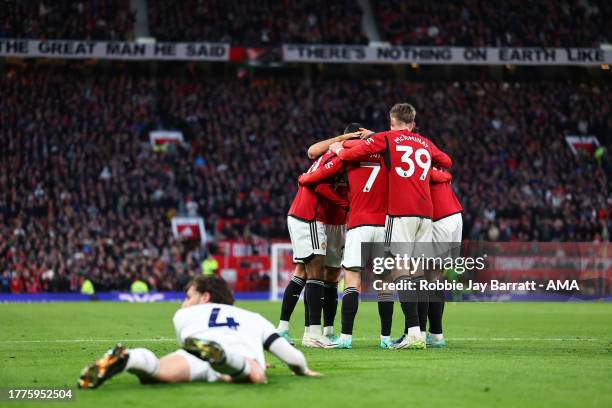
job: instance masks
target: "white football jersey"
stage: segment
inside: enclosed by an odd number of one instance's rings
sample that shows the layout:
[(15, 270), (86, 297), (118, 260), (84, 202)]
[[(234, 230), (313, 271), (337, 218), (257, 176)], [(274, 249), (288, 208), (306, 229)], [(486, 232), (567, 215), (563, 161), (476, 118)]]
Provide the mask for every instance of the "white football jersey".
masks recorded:
[(268, 337), (276, 333), (275, 327), (270, 322), (260, 315), (231, 305), (210, 303), (201, 304), (179, 309), (175, 314), (173, 320), (178, 343), (182, 347), (186, 338), (190, 337), (217, 342), (225, 349), (234, 353), (239, 353), (246, 357), (253, 358), (265, 369), (264, 344)]

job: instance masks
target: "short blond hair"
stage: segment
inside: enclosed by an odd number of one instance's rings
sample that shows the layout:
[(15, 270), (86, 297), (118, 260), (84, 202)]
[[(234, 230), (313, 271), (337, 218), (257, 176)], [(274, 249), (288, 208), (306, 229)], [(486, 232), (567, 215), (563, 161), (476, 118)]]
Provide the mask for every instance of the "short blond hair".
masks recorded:
[(414, 122), (416, 115), (416, 110), (411, 104), (407, 103), (398, 103), (393, 106), (390, 111), (389, 114), (397, 120), (408, 124)]

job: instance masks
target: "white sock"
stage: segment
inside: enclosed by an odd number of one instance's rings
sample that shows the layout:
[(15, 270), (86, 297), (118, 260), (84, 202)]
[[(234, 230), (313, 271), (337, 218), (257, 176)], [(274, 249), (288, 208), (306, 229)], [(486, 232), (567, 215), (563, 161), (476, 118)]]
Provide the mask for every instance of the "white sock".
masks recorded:
[(350, 340), (348, 341), (352, 340), (352, 336), (351, 334), (347, 334), (341, 333), (341, 337), (340, 335), (341, 340)]
[(325, 325), (324, 330), (323, 334), (326, 336), (335, 334), (334, 333), (334, 327), (332, 326), (326, 326)]
[(322, 336), (321, 325), (310, 325), (309, 328), (309, 334), (312, 336)]
[(280, 320), (277, 329), (279, 331), (288, 331), (289, 329), (289, 323), (288, 321)]
[(390, 336), (386, 336), (380, 335), (380, 340), (383, 341), (389, 341), (391, 340)]
[(443, 334), (436, 334), (430, 333), (430, 336), (431, 334), (433, 340), (438, 341), (439, 341), (443, 339)]
[(425, 331), (421, 331), (421, 337), (424, 339), (426, 339), (426, 333)]
[(305, 326), (304, 331), (304, 336), (310, 335), (309, 334), (309, 327), (311, 326)]
[(420, 328), (419, 326), (409, 327), (407, 335), (410, 336), (416, 337), (420, 337), (421, 333)]
[(220, 363), (212, 364), (211, 362), (211, 367), (216, 371), (220, 373), (230, 375), (234, 379), (239, 379), (246, 378), (250, 374), (251, 368), (250, 364), (246, 361), (245, 357), (240, 354), (236, 353), (229, 353), (225, 350), (226, 357), (224, 362)]
[(135, 374), (142, 374), (150, 376), (154, 376), (159, 370), (160, 365), (159, 360), (152, 351), (145, 348), (137, 348), (133, 349), (128, 349), (129, 357), (125, 368), (126, 370)]

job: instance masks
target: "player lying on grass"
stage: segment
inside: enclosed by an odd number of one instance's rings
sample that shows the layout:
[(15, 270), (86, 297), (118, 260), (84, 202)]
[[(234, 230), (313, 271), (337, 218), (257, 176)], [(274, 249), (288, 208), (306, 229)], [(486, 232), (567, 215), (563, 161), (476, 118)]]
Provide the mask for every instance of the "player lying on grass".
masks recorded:
[(96, 388), (112, 377), (125, 371), (136, 375), (143, 384), (191, 382), (200, 381), (208, 382), (221, 381), (259, 384), (267, 382), (264, 349), (269, 351), (283, 361), (296, 375), (315, 376), (320, 375), (309, 369), (302, 353), (277, 334), (273, 325), (260, 315), (234, 306), (234, 298), (226, 282), (222, 278), (198, 276), (187, 285), (185, 300), (173, 319), (177, 340), (182, 348), (159, 359), (154, 353), (145, 348), (128, 349), (119, 344), (98, 360), (84, 368), (78, 382), (79, 388)]

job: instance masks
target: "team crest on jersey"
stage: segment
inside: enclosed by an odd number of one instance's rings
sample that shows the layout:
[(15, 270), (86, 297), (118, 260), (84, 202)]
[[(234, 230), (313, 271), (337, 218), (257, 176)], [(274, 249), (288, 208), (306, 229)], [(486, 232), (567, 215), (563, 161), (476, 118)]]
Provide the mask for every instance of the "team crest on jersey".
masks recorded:
[(326, 250), (327, 248), (327, 243), (325, 242), (324, 241), (321, 245), (321, 249)]

